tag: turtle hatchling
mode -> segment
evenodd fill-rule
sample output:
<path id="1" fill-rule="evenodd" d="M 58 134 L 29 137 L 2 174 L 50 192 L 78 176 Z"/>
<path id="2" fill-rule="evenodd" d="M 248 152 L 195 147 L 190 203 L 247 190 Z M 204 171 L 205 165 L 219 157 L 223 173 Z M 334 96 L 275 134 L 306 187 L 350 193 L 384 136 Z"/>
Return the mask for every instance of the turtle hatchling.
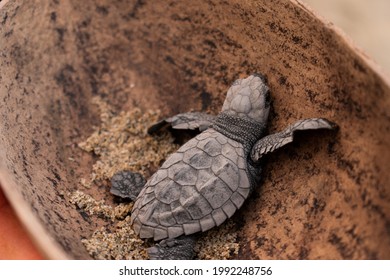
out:
<path id="1" fill-rule="evenodd" d="M 149 128 L 149 133 L 156 133 L 165 126 L 170 126 L 174 129 L 198 129 L 201 133 L 184 144 L 164 162 L 158 171 L 152 175 L 146 183 L 140 174 L 129 171 L 122 171 L 114 175 L 111 180 L 112 184 L 111 192 L 115 195 L 135 200 L 131 215 L 131 223 L 134 231 L 143 239 L 154 239 L 156 245 L 148 249 L 149 259 L 190 259 L 194 257 L 194 246 L 197 233 L 207 231 L 222 224 L 239 209 L 255 187 L 259 185 L 262 167 L 262 157 L 293 141 L 294 132 L 301 130 L 324 129 L 336 129 L 336 124 L 322 118 L 311 118 L 298 121 L 280 132 L 265 136 L 270 106 L 270 98 L 269 89 L 263 76 L 259 74 L 254 74 L 246 78 L 236 80 L 229 89 L 221 111 L 217 116 L 197 112 L 179 114 L 161 121 Z"/>

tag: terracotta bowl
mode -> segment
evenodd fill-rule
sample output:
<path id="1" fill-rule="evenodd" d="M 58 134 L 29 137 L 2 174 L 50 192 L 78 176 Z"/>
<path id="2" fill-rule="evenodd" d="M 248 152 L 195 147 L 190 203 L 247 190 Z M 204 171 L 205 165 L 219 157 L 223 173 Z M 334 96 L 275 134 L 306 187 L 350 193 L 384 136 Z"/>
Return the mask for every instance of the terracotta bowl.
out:
<path id="1" fill-rule="evenodd" d="M 239 259 L 390 259 L 390 89 L 388 80 L 381 75 L 374 64 L 331 25 L 320 19 L 299 1 L 241 1 L 134 1 L 38 1 L 16 0 L 3 3 L 0 12 L 0 183 L 6 195 L 36 244 L 48 259 L 90 259 L 80 240 L 89 236 L 99 225 L 96 220 L 83 217 L 69 201 L 68 193 L 76 189 L 80 178 L 89 174 L 94 158 L 76 146 L 87 137 L 98 123 L 98 110 L 91 100 L 95 96 L 103 96 L 118 112 L 136 107 L 143 109 L 160 109 L 165 116 L 194 109 L 217 113 L 221 107 L 227 89 L 235 79 L 256 72 L 266 74 L 272 93 L 273 108 L 268 131 L 274 132 L 301 118 L 312 117 L 326 117 L 340 126 L 338 133 L 318 132 L 300 136 L 297 142 L 271 156 L 264 170 L 263 183 L 238 213 L 241 221 Z M 92 188 L 89 193 L 98 199 L 108 196 L 106 189 Z"/>

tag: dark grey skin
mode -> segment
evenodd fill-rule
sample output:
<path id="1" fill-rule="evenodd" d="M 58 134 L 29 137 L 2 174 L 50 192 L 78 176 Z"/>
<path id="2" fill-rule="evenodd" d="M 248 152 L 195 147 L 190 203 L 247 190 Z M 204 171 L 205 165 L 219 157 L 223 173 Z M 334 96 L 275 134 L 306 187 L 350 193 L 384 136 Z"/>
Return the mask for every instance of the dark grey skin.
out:
<path id="1" fill-rule="evenodd" d="M 124 197 L 130 197 L 135 201 L 131 216 L 133 230 L 142 238 L 158 241 L 156 245 L 148 249 L 149 259 L 193 259 L 196 234 L 220 225 L 238 210 L 254 188 L 259 185 L 261 172 L 261 160 L 263 156 L 293 141 L 295 132 L 299 130 L 326 129 L 335 129 L 336 125 L 323 118 L 314 118 L 301 120 L 291 125 L 281 132 L 264 136 L 270 108 L 269 89 L 262 75 L 254 74 L 245 79 L 236 80 L 228 91 L 220 115 L 214 116 L 203 113 L 183 113 L 161 121 L 150 128 L 149 132 L 154 133 L 166 125 L 170 125 L 175 129 L 198 129 L 201 133 L 186 143 L 167 159 L 157 172 L 145 183 L 141 175 L 128 171 L 120 172 L 112 177 L 112 193 Z"/>

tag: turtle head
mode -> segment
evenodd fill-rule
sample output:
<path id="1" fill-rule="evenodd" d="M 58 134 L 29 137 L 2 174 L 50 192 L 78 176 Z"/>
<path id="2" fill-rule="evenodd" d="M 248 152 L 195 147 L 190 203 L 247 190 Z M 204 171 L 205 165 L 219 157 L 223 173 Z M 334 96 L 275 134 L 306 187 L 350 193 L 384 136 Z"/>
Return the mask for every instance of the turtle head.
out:
<path id="1" fill-rule="evenodd" d="M 230 115 L 250 119 L 265 125 L 267 123 L 270 107 L 270 98 L 269 89 L 266 84 L 266 80 L 261 74 L 253 74 L 246 78 L 236 80 L 229 89 L 221 111 Z"/>

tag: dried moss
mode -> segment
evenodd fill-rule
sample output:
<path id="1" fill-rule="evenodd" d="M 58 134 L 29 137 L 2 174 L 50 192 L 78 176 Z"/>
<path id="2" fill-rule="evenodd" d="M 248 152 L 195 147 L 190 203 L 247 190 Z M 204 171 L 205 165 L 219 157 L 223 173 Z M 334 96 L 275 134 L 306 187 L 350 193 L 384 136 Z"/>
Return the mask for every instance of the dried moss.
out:
<path id="1" fill-rule="evenodd" d="M 144 245 L 144 241 L 137 237 L 137 236 L 129 225 L 130 221 L 130 215 L 125 220 L 117 223 L 113 232 L 111 232 L 105 227 L 95 231 L 90 239 L 81 240 L 87 250 L 93 258 L 102 260 L 107 259 L 117 259 L 138 260 L 147 259 L 147 253 Z"/>
<path id="2" fill-rule="evenodd" d="M 97 201 L 90 196 L 80 191 L 76 191 L 71 194 L 70 198 L 70 202 L 77 206 L 80 210 L 81 209 L 90 215 L 98 215 L 99 217 L 103 217 L 108 218 L 113 220 L 114 218 L 112 214 L 113 211 L 111 206 L 106 205 L 104 201 Z"/>
<path id="3" fill-rule="evenodd" d="M 131 170 L 147 176 L 150 170 L 158 167 L 165 158 L 179 148 L 172 137 L 169 132 L 162 132 L 153 137 L 147 134 L 147 128 L 159 120 L 159 112 L 153 111 L 142 112 L 138 109 L 120 113 L 116 116 L 110 106 L 100 98 L 94 98 L 93 102 L 100 108 L 101 123 L 87 140 L 79 144 L 79 147 L 100 157 L 93 166 L 90 179 L 81 178 L 80 187 L 89 188 L 95 183 L 110 179 L 112 175 L 121 170 Z M 132 203 L 119 205 L 115 207 L 109 206 L 103 201 L 98 201 L 80 191 L 76 191 L 71 196 L 71 202 L 89 214 L 108 219 L 114 222 L 112 227 L 103 227 L 95 231 L 91 237 L 82 241 L 90 255 L 96 259 L 147 259 L 145 248 L 151 245 L 138 238 L 131 228 L 128 215 L 131 211 Z M 228 259 L 237 254 L 239 246 L 237 242 L 237 234 L 231 221 L 221 226 L 208 232 L 200 238 L 195 248 L 199 259 Z"/>
<path id="4" fill-rule="evenodd" d="M 237 255 L 239 248 L 239 244 L 237 241 L 238 232 L 237 232 L 235 223 L 231 219 L 217 228 L 212 229 L 202 235 L 202 236 L 198 241 L 195 247 L 195 250 L 199 259 L 208 260 L 225 260 L 230 259 Z"/>
<path id="5" fill-rule="evenodd" d="M 157 167 L 164 158 L 178 149 L 177 145 L 173 143 L 174 140 L 168 132 L 163 132 L 153 137 L 147 134 L 147 128 L 154 123 L 158 121 L 159 115 L 159 111 L 152 111 L 142 112 L 138 108 L 127 112 L 121 112 L 117 115 L 114 114 L 112 108 L 100 98 L 97 97 L 92 100 L 99 108 L 101 112 L 100 116 L 101 124 L 86 141 L 79 144 L 79 147 L 88 152 L 92 152 L 100 158 L 93 166 L 90 181 L 95 181 L 109 179 L 118 171 L 127 169 L 137 171 L 145 176 L 151 167 Z"/>
<path id="6" fill-rule="evenodd" d="M 107 218 L 113 221 L 118 220 L 124 219 L 131 211 L 133 203 L 120 203 L 114 207 L 107 205 L 104 200 L 97 201 L 89 195 L 84 193 L 80 191 L 74 191 L 70 196 L 70 202 L 76 205 L 80 209 L 81 209 L 90 215 L 98 215 L 96 216 Z"/>

